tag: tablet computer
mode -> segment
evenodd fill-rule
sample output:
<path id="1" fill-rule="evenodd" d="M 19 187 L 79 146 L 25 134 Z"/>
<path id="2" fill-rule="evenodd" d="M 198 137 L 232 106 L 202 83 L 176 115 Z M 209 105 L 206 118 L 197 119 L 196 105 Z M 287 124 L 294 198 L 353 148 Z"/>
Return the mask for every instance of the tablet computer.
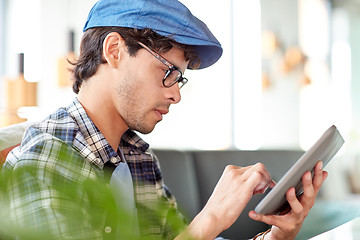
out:
<path id="1" fill-rule="evenodd" d="M 294 187 L 298 196 L 303 192 L 302 177 L 305 172 L 310 171 L 314 174 L 313 170 L 318 161 L 322 161 L 324 167 L 331 160 L 341 147 L 343 145 L 344 141 L 337 128 L 333 125 L 327 130 L 323 134 L 308 151 L 305 152 L 296 162 L 284 175 L 279 181 L 274 188 L 270 190 L 268 194 L 259 202 L 255 209 L 256 212 L 262 214 L 277 214 L 288 205 L 286 198 L 286 193 L 289 188 Z"/>

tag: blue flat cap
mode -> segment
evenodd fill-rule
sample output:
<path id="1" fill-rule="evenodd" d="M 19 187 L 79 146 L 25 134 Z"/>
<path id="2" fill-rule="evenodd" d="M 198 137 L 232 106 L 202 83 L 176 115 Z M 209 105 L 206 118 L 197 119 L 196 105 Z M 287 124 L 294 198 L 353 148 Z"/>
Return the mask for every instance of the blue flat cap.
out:
<path id="1" fill-rule="evenodd" d="M 149 28 L 161 35 L 170 37 L 177 42 L 188 45 L 193 45 L 197 54 L 201 61 L 200 69 L 208 67 L 218 61 L 222 54 L 222 48 L 219 42 L 204 23 L 193 15 L 184 5 L 177 0 L 99 0 L 93 7 L 90 12 L 84 27 L 84 31 L 90 28 L 97 27 L 112 26 L 134 28 L 138 29 Z"/>

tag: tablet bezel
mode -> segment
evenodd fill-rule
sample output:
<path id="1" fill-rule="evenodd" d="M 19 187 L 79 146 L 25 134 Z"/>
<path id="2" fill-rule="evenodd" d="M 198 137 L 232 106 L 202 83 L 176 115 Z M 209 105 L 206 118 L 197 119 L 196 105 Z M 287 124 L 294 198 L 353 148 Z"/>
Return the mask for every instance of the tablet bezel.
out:
<path id="1" fill-rule="evenodd" d="M 302 193 L 302 177 L 305 172 L 311 171 L 313 175 L 313 169 L 318 161 L 322 161 L 324 168 L 339 150 L 343 144 L 344 140 L 335 125 L 333 125 L 323 133 L 323 134 L 308 151 L 305 152 L 287 172 L 283 176 L 276 185 L 260 202 L 254 210 L 258 213 L 266 215 L 271 214 L 278 214 L 281 210 L 287 204 L 286 195 L 287 190 L 294 186 L 298 196 Z"/>

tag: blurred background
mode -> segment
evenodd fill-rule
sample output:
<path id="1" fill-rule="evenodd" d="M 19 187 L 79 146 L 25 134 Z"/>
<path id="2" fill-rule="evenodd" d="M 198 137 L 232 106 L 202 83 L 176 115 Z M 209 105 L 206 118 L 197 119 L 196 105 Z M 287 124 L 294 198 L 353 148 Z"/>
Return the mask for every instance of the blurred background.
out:
<path id="1" fill-rule="evenodd" d="M 196 16 L 205 22 L 222 44 L 224 50 L 222 58 L 213 66 L 207 69 L 196 71 L 186 70 L 185 75 L 190 81 L 182 90 L 182 102 L 171 107 L 170 112 L 151 134 L 143 136 L 155 149 L 218 150 L 230 149 L 251 150 L 306 150 L 334 123 L 345 139 L 345 144 L 334 160 L 326 167 L 330 174 L 322 189 L 324 199 L 335 199 L 336 211 L 320 211 L 328 214 L 328 221 L 335 221 L 359 208 L 349 204 L 353 202 L 358 206 L 360 201 L 360 69 L 357 65 L 360 61 L 360 0 L 181 0 Z M 68 105 L 76 95 L 72 91 L 67 59 L 72 60 L 78 55 L 85 20 L 95 0 L 0 0 L 0 127 L 26 121 L 39 121 L 60 107 Z M 317 223 L 309 221 L 308 226 L 318 227 Z M 344 237 L 343 232 L 339 239 L 352 239 Z M 345 199 L 344 205 L 339 199 Z"/>
<path id="2" fill-rule="evenodd" d="M 223 149 L 234 148 L 247 150 L 266 149 L 307 149 L 331 125 L 335 123 L 347 142 L 342 151 L 353 156 L 359 155 L 360 129 L 360 68 L 356 67 L 360 54 L 360 4 L 359 0 L 256 0 L 252 1 L 238 0 L 217 1 L 213 0 L 181 0 L 194 14 L 205 22 L 222 44 L 224 52 L 220 61 L 208 69 L 197 71 L 185 71 L 190 83 L 182 90 L 182 103 L 171 107 L 170 112 L 152 134 L 143 137 L 155 148 L 199 149 Z M 86 16 L 96 0 L 0 0 L 0 125 L 4 126 L 23 121 L 38 121 L 59 107 L 68 105 L 75 95 L 71 88 L 66 59 L 72 59 L 77 56 Z"/>

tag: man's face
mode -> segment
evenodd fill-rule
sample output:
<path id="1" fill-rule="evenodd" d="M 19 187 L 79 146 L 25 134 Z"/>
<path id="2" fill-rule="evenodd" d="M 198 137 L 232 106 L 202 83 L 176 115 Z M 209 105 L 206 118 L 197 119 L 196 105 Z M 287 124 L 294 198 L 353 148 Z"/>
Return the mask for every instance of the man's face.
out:
<path id="1" fill-rule="evenodd" d="M 170 105 L 178 103 L 181 99 L 179 86 L 176 84 L 169 88 L 164 87 L 162 82 L 168 67 L 144 49 L 140 49 L 134 58 L 125 53 L 124 59 L 121 63 L 113 79 L 114 87 L 112 93 L 112 99 L 119 114 L 130 129 L 138 131 L 145 134 L 150 133 L 158 122 L 162 120 L 163 116 L 168 113 Z M 183 51 L 177 48 L 173 48 L 169 51 L 161 55 L 170 62 L 178 67 L 184 72 L 188 63 L 184 57 Z"/>

